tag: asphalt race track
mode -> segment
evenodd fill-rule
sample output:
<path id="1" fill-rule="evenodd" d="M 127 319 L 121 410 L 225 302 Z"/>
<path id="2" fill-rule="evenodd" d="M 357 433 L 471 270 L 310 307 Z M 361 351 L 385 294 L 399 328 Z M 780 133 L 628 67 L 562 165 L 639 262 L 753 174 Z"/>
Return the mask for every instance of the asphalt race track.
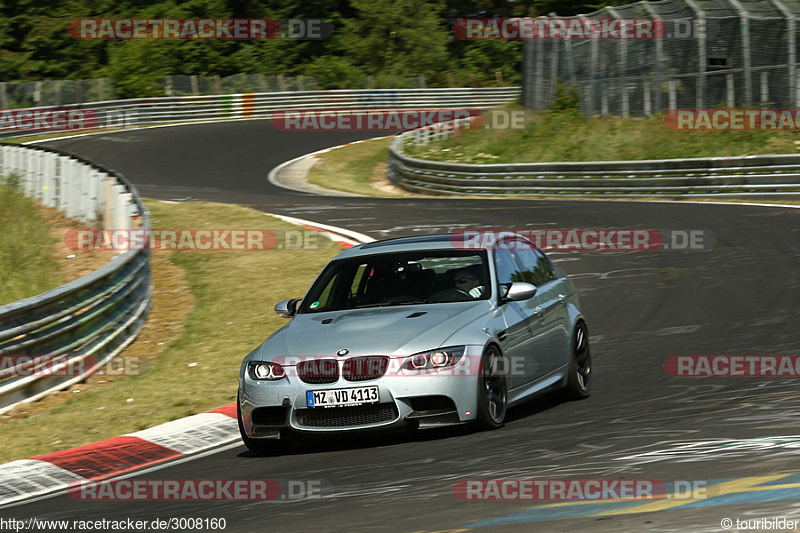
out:
<path id="1" fill-rule="evenodd" d="M 151 479 L 233 479 L 324 480 L 328 498 L 267 502 L 80 502 L 63 495 L 11 508 L 4 515 L 60 519 L 204 517 L 227 519 L 226 531 L 531 531 L 722 531 L 720 519 L 779 517 L 800 519 L 800 398 L 798 378 L 681 378 L 668 376 L 662 365 L 670 355 L 799 355 L 798 316 L 800 305 L 800 210 L 769 207 L 626 202 L 429 199 L 390 199 L 319 197 L 277 188 L 267 182 L 268 170 L 293 157 L 374 134 L 275 131 L 266 120 L 147 129 L 48 142 L 123 172 L 145 196 L 173 200 L 211 200 L 246 204 L 258 209 L 353 229 L 377 238 L 439 232 L 467 228 L 631 228 L 703 231 L 715 241 L 710 251 L 571 252 L 551 255 L 575 279 L 589 324 L 594 362 L 593 394 L 587 401 L 562 403 L 545 396 L 511 411 L 505 428 L 483 434 L 468 430 L 331 439 L 300 443 L 290 455 L 257 458 L 242 445 L 140 475 Z M 709 482 L 707 499 L 688 505 L 680 501 L 545 504 L 531 501 L 465 502 L 454 497 L 452 484 L 467 478 L 560 478 L 647 479 Z"/>

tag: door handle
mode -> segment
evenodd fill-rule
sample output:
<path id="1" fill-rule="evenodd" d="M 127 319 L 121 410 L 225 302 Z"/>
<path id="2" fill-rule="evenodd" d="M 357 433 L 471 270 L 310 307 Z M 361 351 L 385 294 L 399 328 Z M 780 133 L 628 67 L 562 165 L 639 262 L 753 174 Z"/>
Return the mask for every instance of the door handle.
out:
<path id="1" fill-rule="evenodd" d="M 542 307 L 538 306 L 537 305 L 534 309 L 534 316 L 539 317 L 541 317 L 544 311 Z"/>
<path id="2" fill-rule="evenodd" d="M 559 303 L 564 303 L 566 300 L 566 296 L 563 294 L 558 294 L 557 300 L 558 298 Z"/>

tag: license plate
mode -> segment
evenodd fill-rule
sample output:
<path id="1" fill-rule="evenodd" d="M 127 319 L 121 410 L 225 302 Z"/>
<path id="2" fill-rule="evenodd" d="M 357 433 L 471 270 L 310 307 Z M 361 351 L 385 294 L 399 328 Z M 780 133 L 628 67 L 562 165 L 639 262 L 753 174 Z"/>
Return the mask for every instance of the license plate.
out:
<path id="1" fill-rule="evenodd" d="M 307 391 L 307 403 L 308 407 L 326 407 L 347 406 L 377 403 L 379 402 L 379 391 L 377 386 L 366 387 L 315 391 Z"/>

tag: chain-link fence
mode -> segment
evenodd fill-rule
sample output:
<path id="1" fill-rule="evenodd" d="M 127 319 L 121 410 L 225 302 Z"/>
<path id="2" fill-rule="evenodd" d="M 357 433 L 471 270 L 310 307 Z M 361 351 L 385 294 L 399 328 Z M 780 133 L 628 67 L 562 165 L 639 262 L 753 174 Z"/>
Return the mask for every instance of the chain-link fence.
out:
<path id="1" fill-rule="evenodd" d="M 567 26 L 575 19 L 578 28 L 597 28 L 605 22 L 610 26 L 635 19 L 656 24 L 652 37 L 620 39 L 604 33 L 600 38 L 587 38 L 588 33 L 559 34 L 559 39 L 526 40 L 523 45 L 523 100 L 526 106 L 543 110 L 556 95 L 557 80 L 574 85 L 579 91 L 582 110 L 588 115 L 644 115 L 672 109 L 754 106 L 776 108 L 796 108 L 800 106 L 800 85 L 797 78 L 798 18 L 800 14 L 800 0 L 664 0 L 657 2 L 643 2 L 621 7 L 607 7 L 598 11 L 564 20 Z"/>
<path id="2" fill-rule="evenodd" d="M 30 82 L 0 82 L 0 109 L 15 109 L 46 106 L 55 106 L 117 99 L 113 79 L 91 79 L 89 80 L 57 80 Z M 300 75 L 296 76 L 249 74 L 241 73 L 227 77 L 215 76 L 208 77 L 180 75 L 166 76 L 161 83 L 164 96 L 214 95 L 303 91 L 310 91 L 322 89 L 315 78 Z M 427 84 L 424 76 L 414 76 L 399 80 L 399 85 L 405 88 L 426 88 Z M 360 86 L 350 88 L 357 89 L 375 88 L 375 78 L 368 75 Z M 455 87 L 450 79 L 450 87 Z"/>
<path id="3" fill-rule="evenodd" d="M 0 82 L 0 109 L 15 109 L 44 106 L 57 106 L 67 104 L 112 100 L 117 98 L 112 79 L 89 79 L 87 80 L 54 80 L 30 82 Z"/>

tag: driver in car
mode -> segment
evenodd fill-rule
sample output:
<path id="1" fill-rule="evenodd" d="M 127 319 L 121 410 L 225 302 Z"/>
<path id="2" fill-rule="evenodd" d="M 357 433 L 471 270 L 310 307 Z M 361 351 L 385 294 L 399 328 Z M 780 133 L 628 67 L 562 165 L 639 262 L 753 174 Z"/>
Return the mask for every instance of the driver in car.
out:
<path id="1" fill-rule="evenodd" d="M 483 285 L 477 274 L 467 269 L 462 269 L 454 273 L 454 288 L 467 293 L 474 298 L 479 298 L 483 293 L 485 287 Z"/>

